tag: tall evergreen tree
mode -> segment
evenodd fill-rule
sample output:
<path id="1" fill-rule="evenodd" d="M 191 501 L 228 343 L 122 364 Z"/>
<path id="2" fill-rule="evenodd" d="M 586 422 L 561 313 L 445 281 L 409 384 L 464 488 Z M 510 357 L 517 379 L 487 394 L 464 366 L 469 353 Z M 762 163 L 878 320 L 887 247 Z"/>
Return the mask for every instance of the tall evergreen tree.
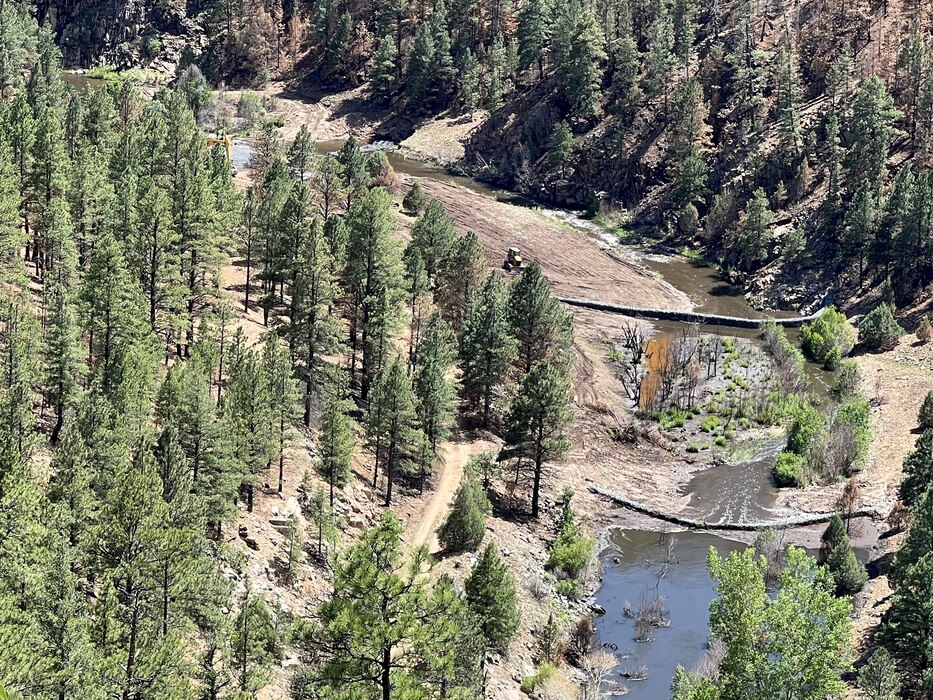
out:
<path id="1" fill-rule="evenodd" d="M 472 409 L 479 412 L 484 427 L 489 427 L 492 416 L 494 400 L 506 383 L 512 358 L 516 349 L 515 343 L 510 333 L 506 292 L 500 277 L 491 273 L 482 289 L 472 297 L 467 311 L 462 341 L 460 345 L 460 356 L 462 372 L 461 383 L 461 394 Z"/>
<path id="2" fill-rule="evenodd" d="M 516 474 L 531 472 L 531 516 L 536 519 L 539 514 L 540 493 L 545 469 L 549 462 L 565 454 L 571 445 L 562 432 L 572 416 L 568 408 L 569 396 L 569 387 L 560 372 L 549 363 L 545 361 L 537 364 L 525 376 L 508 416 L 504 447 L 499 457 L 500 461 L 507 459 L 516 460 Z"/>

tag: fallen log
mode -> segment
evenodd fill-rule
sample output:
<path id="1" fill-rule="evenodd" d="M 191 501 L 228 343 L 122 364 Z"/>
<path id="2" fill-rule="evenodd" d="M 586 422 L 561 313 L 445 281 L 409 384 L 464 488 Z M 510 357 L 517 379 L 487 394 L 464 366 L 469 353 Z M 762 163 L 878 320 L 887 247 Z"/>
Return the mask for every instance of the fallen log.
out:
<path id="1" fill-rule="evenodd" d="M 625 315 L 637 318 L 645 318 L 741 328 L 756 329 L 769 319 L 765 317 L 759 318 L 735 317 L 689 311 L 678 311 L 666 309 L 654 309 L 613 304 L 581 298 L 558 297 L 559 301 L 567 305 Z M 809 316 L 773 319 L 777 325 L 787 327 L 798 327 L 814 320 L 826 311 L 822 308 Z"/>
<path id="2" fill-rule="evenodd" d="M 659 520 L 690 529 L 705 530 L 740 531 L 758 531 L 770 528 L 778 530 L 824 523 L 828 522 L 835 516 L 836 512 L 803 515 L 784 519 L 765 522 L 750 522 L 734 523 L 726 522 L 712 523 L 671 514 L 627 498 L 597 486 L 591 484 L 588 488 L 591 492 L 606 498 L 618 505 Z M 878 518 L 882 515 L 874 508 L 863 507 L 852 512 L 851 517 L 863 517 Z"/>

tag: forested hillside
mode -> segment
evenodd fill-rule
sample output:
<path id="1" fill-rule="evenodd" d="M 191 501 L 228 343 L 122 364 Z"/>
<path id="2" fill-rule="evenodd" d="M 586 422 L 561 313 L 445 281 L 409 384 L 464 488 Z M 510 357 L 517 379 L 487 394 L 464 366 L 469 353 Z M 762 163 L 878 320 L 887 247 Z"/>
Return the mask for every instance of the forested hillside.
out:
<path id="1" fill-rule="evenodd" d="M 430 118 L 488 110 L 490 116 L 469 134 L 463 167 L 477 175 L 544 200 L 591 210 L 624 211 L 623 226 L 700 245 L 735 278 L 767 280 L 755 288 L 767 303 L 807 303 L 832 280 L 841 301 L 889 283 L 897 303 L 909 307 L 930 280 L 929 182 L 925 172 L 933 123 L 928 7 L 914 0 L 840 2 L 740 0 L 591 3 L 566 0 L 347 3 L 325 0 L 317 3 L 202 3 L 186 7 L 187 18 L 211 38 L 208 46 L 190 36 L 185 51 L 174 51 L 172 61 L 196 61 L 212 81 L 256 86 L 277 75 L 317 90 L 366 85 L 365 100 L 383 113 L 385 133 L 399 140 Z M 56 31 L 67 37 L 70 25 L 60 23 Z M 93 59 L 109 60 L 102 48 Z"/>
<path id="2" fill-rule="evenodd" d="M 390 510 L 403 487 L 409 494 L 427 490 L 456 417 L 501 434 L 510 509 L 538 520 L 551 462 L 566 452 L 572 324 L 535 264 L 508 285 L 491 271 L 474 234 L 459 236 L 443 207 L 414 187 L 403 204 L 415 222 L 403 237 L 392 197 L 396 179 L 383 154 L 367 155 L 350 139 L 336 156 L 318 156 L 306 130 L 285 145 L 268 125 L 257 140 L 250 187 L 237 189 L 223 144 L 209 146 L 185 91 L 164 89 L 149 98 L 129 79 L 83 93 L 64 84 L 57 45 L 20 7 L 8 2 L 1 37 L 9 98 L 0 102 L 0 332 L 4 375 L 0 407 L 0 687 L 27 698 L 247 698 L 274 681 L 297 697 L 475 697 L 482 689 L 486 654 L 505 652 L 519 625 L 515 581 L 491 543 L 463 581 L 432 577 L 426 547 L 402 539 L 403 527 Z M 490 486 L 502 483 L 493 455 L 484 453 L 467 463 L 454 507 L 438 535 L 447 553 L 477 551 L 484 538 Z M 552 563 L 571 593 L 594 553 L 567 495 L 563 497 Z M 379 518 L 357 519 L 346 486 L 370 478 L 386 510 Z M 281 502 L 272 539 L 251 519 L 258 493 Z M 285 511 L 286 463 L 297 510 Z M 260 559 L 258 538 L 277 549 Z M 260 309 L 258 332 L 245 316 Z M 303 475 L 301 450 L 314 456 Z M 297 669 L 281 671 L 286 651 Z"/>

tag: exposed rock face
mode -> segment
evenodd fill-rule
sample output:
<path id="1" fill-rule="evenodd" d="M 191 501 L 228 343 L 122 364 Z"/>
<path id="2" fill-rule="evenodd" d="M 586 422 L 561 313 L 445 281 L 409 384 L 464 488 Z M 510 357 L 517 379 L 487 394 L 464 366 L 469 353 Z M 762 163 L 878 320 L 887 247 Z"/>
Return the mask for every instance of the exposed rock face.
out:
<path id="1" fill-rule="evenodd" d="M 155 62 L 157 68 L 173 65 L 186 47 L 196 50 L 204 39 L 199 26 L 187 16 L 185 3 L 177 0 L 49 0 L 36 4 L 37 19 L 40 23 L 53 29 L 66 66 L 89 66 L 106 64 L 123 69 Z"/>

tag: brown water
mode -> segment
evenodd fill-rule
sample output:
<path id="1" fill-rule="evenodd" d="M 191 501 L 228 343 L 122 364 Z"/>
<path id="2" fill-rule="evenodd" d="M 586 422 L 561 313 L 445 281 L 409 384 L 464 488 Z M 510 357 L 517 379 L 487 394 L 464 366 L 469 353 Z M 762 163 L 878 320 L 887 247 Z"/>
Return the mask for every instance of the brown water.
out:
<path id="1" fill-rule="evenodd" d="M 709 604 L 715 594 L 714 585 L 707 571 L 705 560 L 708 549 L 713 546 L 722 557 L 733 551 L 743 551 L 747 545 L 707 533 L 691 532 L 664 534 L 635 530 L 614 530 L 609 537 L 613 546 L 604 559 L 603 584 L 596 599 L 608 612 L 596 621 L 599 643 L 616 655 L 619 660 L 618 673 L 624 673 L 643 666 L 648 676 L 642 680 L 618 679 L 630 689 L 627 696 L 637 700 L 663 700 L 670 697 L 670 684 L 678 664 L 690 670 L 703 655 L 707 647 Z M 662 596 L 669 626 L 655 629 L 653 641 L 635 642 L 635 621 L 623 614 L 626 607 L 637 607 L 640 597 Z"/>
<path id="2" fill-rule="evenodd" d="M 85 74 L 78 73 L 62 72 L 62 80 L 67 84 L 74 88 L 79 92 L 84 92 L 90 89 L 95 89 L 102 86 L 106 83 L 103 79 L 90 77 Z"/>

